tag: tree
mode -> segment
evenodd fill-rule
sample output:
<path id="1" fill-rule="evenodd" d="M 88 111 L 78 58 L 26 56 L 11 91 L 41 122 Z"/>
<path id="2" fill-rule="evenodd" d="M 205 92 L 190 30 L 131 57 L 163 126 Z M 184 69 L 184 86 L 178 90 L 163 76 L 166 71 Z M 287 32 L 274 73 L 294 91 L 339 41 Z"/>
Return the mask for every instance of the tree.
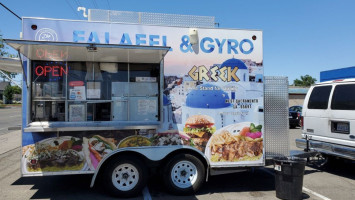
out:
<path id="1" fill-rule="evenodd" d="M 4 103 L 6 104 L 6 102 L 11 102 L 13 100 L 13 96 L 14 92 L 12 87 L 11 85 L 7 85 L 4 91 L 4 94 L 3 94 L 6 100 Z"/>
<path id="2" fill-rule="evenodd" d="M 309 75 L 304 75 L 306 76 L 301 76 L 301 80 L 297 79 L 295 79 L 293 84 L 296 86 L 299 86 L 308 87 L 315 83 L 318 80 Z"/>
<path id="3" fill-rule="evenodd" d="M 12 86 L 13 93 L 16 94 L 21 94 L 22 92 L 22 90 L 19 86 L 15 85 L 16 86 Z"/>
<path id="4" fill-rule="evenodd" d="M 2 35 L 0 32 L 0 56 L 4 56 L 9 54 L 7 53 L 9 52 L 5 51 L 6 48 L 3 43 Z"/>

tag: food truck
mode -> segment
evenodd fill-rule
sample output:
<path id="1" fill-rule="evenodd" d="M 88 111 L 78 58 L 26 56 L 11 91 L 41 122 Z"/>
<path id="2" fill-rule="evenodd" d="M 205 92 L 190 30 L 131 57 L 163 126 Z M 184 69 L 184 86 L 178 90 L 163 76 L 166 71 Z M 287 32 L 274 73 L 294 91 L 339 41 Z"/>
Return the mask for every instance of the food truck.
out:
<path id="1" fill-rule="evenodd" d="M 139 20 L 135 22 L 101 20 L 91 16 L 97 11 L 102 18 L 102 10 L 92 10 L 88 20 L 69 20 L 34 18 L 23 18 L 23 31 L 21 40 L 9 39 L 3 40 L 21 54 L 23 75 L 22 142 L 21 172 L 23 176 L 35 176 L 85 174 L 93 174 L 91 186 L 102 184 L 114 196 L 131 196 L 139 193 L 146 184 L 148 176 L 158 171 L 169 191 L 176 194 L 190 194 L 198 190 L 209 176 L 246 170 L 265 166 L 271 158 L 288 154 L 288 78 L 280 77 L 265 77 L 263 65 L 263 36 L 260 30 L 223 29 L 215 27 L 214 18 L 208 17 L 160 14 L 111 11 L 105 12 L 110 18 L 137 15 Z M 202 24 L 201 19 L 210 22 Z"/>

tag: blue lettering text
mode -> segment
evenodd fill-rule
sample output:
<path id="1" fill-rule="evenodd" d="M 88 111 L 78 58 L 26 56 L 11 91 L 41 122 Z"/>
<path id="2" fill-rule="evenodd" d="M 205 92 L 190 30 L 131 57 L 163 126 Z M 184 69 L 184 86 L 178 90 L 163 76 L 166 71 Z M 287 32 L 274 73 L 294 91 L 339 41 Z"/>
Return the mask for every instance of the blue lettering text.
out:
<path id="1" fill-rule="evenodd" d="M 238 46 L 238 41 L 233 39 L 228 39 L 227 43 L 228 43 L 227 51 L 229 55 L 230 53 L 231 55 L 231 51 L 232 49 L 234 53 L 237 54 L 238 54 L 237 50 L 236 49 Z"/>
<path id="2" fill-rule="evenodd" d="M 96 32 L 91 32 L 88 39 L 87 43 L 100 43 L 100 41 Z"/>
<path id="3" fill-rule="evenodd" d="M 85 39 L 82 35 L 86 34 L 85 33 L 85 31 L 78 31 L 74 30 L 73 33 L 73 42 L 77 42 L 84 41 Z"/>
<path id="4" fill-rule="evenodd" d="M 226 40 L 227 39 L 223 39 L 222 42 L 218 41 L 220 40 L 216 38 L 215 40 L 217 44 L 219 52 L 219 54 L 222 54 L 223 50 L 223 46 Z"/>
<path id="5" fill-rule="evenodd" d="M 209 37 L 206 37 L 202 39 L 200 45 L 201 50 L 206 53 L 209 53 L 213 52 L 213 51 L 215 47 L 213 44 L 209 44 L 206 46 L 210 48 L 206 49 L 205 47 L 205 44 L 206 42 L 213 43 L 213 39 Z"/>
<path id="6" fill-rule="evenodd" d="M 121 44 L 128 45 L 132 45 L 131 39 L 130 38 L 128 34 L 129 33 L 124 33 L 122 36 L 120 43 Z"/>
<path id="7" fill-rule="evenodd" d="M 240 44 L 239 48 L 242 53 L 245 54 L 249 54 L 253 51 L 254 47 L 252 42 L 248 39 L 243 39 L 240 43 Z M 249 50 L 246 51 L 244 48 L 244 45 L 242 44 L 247 43 L 250 45 Z"/>
<path id="8" fill-rule="evenodd" d="M 136 34 L 136 45 L 146 45 L 146 34 Z"/>
<path id="9" fill-rule="evenodd" d="M 159 35 L 150 35 L 149 38 L 149 44 L 150 46 L 159 45 L 159 41 L 155 40 L 158 39 L 159 39 Z"/>

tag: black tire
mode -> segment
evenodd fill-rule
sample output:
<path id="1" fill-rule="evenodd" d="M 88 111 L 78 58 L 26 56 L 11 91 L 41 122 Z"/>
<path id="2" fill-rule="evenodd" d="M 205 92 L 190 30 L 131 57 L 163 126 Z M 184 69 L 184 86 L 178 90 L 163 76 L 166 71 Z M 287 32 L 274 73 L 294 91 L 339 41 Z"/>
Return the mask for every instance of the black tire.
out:
<path id="1" fill-rule="evenodd" d="M 164 168 L 163 175 L 163 180 L 168 192 L 170 192 L 176 195 L 187 195 L 194 194 L 201 187 L 205 180 L 206 172 L 204 165 L 201 160 L 192 155 L 188 154 L 179 154 L 174 157 L 168 161 Z"/>
<path id="2" fill-rule="evenodd" d="M 107 192 L 114 196 L 119 197 L 133 197 L 141 194 L 142 190 L 146 185 L 147 181 L 147 170 L 139 159 L 132 157 L 120 156 L 114 160 L 109 163 L 104 171 L 102 181 L 101 183 Z M 117 179 L 114 181 L 114 173 Z"/>

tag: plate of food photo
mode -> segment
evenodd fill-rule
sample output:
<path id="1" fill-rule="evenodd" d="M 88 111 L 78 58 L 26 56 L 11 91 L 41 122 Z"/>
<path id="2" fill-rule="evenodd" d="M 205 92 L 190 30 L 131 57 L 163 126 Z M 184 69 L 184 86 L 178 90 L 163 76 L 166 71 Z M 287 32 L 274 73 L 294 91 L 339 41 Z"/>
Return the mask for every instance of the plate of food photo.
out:
<path id="1" fill-rule="evenodd" d="M 78 138 L 69 136 L 61 136 L 63 137 L 49 138 L 45 139 L 35 143 L 35 144 L 30 146 L 24 154 L 22 160 L 23 158 L 23 173 L 40 172 L 49 172 L 72 171 L 77 171 L 86 170 L 87 167 L 82 149 L 82 140 Z"/>
<path id="2" fill-rule="evenodd" d="M 131 147 L 138 147 L 147 146 L 151 146 L 151 141 L 146 137 L 138 135 L 133 135 L 135 136 L 131 136 L 127 137 L 120 141 L 119 145 L 118 143 L 118 148 Z"/>
<path id="3" fill-rule="evenodd" d="M 262 125 L 256 125 L 250 122 L 241 122 L 224 127 L 216 131 L 212 136 L 208 142 L 206 147 L 205 154 L 210 161 L 214 165 L 223 165 L 233 163 L 243 163 L 245 164 L 253 162 L 258 162 L 262 159 L 263 153 L 263 144 L 262 129 Z"/>

